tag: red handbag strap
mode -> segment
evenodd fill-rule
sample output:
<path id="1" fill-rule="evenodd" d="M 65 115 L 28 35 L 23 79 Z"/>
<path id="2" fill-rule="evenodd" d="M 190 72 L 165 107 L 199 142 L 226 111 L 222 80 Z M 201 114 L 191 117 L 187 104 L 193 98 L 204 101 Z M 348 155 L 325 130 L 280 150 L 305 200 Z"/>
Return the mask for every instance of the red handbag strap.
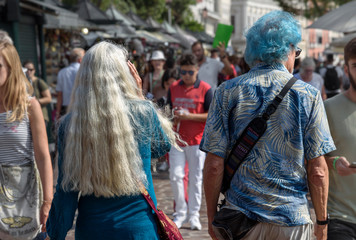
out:
<path id="1" fill-rule="evenodd" d="M 157 215 L 158 215 L 158 212 L 151 197 L 146 189 L 142 183 L 140 183 L 140 190 L 143 196 L 148 203 Z"/>

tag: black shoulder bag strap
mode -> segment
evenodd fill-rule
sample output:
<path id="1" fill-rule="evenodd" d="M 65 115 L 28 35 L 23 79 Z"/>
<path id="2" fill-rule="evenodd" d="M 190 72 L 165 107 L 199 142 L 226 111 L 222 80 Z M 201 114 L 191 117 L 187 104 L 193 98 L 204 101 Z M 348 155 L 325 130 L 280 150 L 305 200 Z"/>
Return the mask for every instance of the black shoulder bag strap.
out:
<path id="1" fill-rule="evenodd" d="M 297 80 L 294 76 L 287 83 L 281 91 L 274 99 L 271 104 L 267 107 L 266 111 L 263 113 L 261 117 L 257 117 L 250 122 L 236 142 L 233 148 L 228 157 L 227 161 L 225 161 L 223 183 L 222 182 L 221 192 L 224 193 L 227 191 L 230 186 L 230 183 L 233 177 L 239 166 L 249 153 L 260 138 L 264 133 L 267 127 L 267 121 L 270 117 L 276 110 L 286 94 L 293 85 Z"/>

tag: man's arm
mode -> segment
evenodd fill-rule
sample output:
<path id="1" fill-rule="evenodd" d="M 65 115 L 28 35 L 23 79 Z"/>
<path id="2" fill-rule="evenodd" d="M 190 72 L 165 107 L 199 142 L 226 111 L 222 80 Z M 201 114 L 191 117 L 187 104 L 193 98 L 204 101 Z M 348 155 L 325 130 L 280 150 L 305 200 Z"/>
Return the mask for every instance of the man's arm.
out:
<path id="1" fill-rule="evenodd" d="M 307 162 L 307 171 L 309 188 L 310 194 L 315 211 L 316 216 L 316 220 L 323 221 L 327 219 L 327 204 L 328 194 L 329 180 L 328 167 L 324 155 L 316 158 L 312 159 Z M 318 240 L 327 240 L 327 225 L 320 225 L 316 224 L 314 233 Z"/>
<path id="2" fill-rule="evenodd" d="M 209 113 L 178 113 L 175 115 L 175 119 L 176 117 L 177 121 L 186 120 L 201 122 L 205 122 L 207 118 L 208 114 Z"/>
<path id="3" fill-rule="evenodd" d="M 215 235 L 212 229 L 212 222 L 215 214 L 217 210 L 217 205 L 220 193 L 223 178 L 224 170 L 224 159 L 212 153 L 208 153 L 205 162 L 203 173 L 203 182 L 205 194 L 207 208 L 208 222 L 208 228 L 210 236 L 214 239 L 216 239 Z"/>
<path id="4" fill-rule="evenodd" d="M 230 61 L 228 59 L 227 55 L 225 51 L 225 47 L 224 43 L 221 43 L 221 41 L 217 47 L 219 50 L 219 54 L 220 60 L 224 65 L 223 69 L 221 71 L 222 74 L 227 75 L 229 76 L 234 74 L 233 69 L 232 69 Z"/>

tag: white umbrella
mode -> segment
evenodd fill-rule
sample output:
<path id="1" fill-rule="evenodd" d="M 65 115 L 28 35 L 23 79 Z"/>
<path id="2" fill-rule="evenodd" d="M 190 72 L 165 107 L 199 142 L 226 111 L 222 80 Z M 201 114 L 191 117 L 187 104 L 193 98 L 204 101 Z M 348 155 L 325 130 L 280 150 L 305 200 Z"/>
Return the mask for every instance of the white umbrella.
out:
<path id="1" fill-rule="evenodd" d="M 352 32 L 356 31 L 356 0 L 354 0 L 350 2 L 343 5 L 338 8 L 331 11 L 327 13 L 318 19 L 312 24 L 307 28 L 316 28 L 320 29 L 331 30 L 339 32 Z"/>

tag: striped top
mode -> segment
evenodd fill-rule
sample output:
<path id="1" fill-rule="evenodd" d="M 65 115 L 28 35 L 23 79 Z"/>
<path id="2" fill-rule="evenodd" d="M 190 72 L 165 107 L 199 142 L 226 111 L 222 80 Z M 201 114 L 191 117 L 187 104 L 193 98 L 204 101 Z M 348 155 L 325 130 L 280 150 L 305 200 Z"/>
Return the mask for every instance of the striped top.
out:
<path id="1" fill-rule="evenodd" d="M 6 121 L 7 117 L 7 112 L 3 112 L 5 113 L 0 113 L 0 164 L 11 165 L 22 165 L 31 162 L 34 158 L 33 145 L 32 140 L 32 136 L 30 126 L 30 122 L 27 115 L 25 117 L 21 122 L 13 122 L 9 123 Z"/>

